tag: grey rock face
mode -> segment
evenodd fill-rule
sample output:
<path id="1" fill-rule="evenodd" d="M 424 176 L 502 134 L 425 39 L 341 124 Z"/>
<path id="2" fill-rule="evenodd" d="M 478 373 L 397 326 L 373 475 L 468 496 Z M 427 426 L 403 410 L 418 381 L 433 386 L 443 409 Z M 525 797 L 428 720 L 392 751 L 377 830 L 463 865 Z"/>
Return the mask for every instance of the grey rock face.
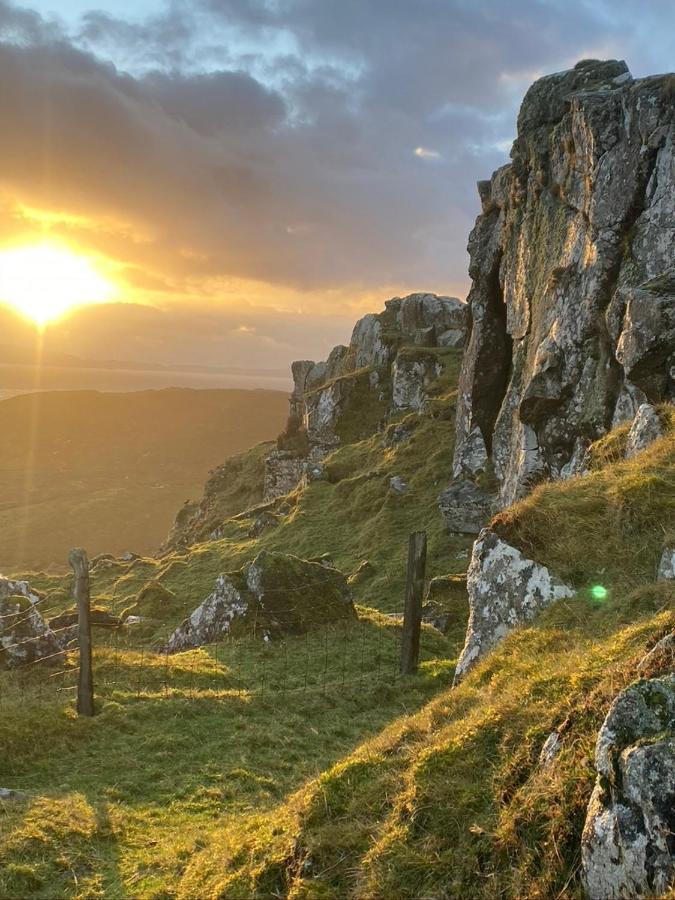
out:
<path id="1" fill-rule="evenodd" d="M 458 469 L 475 428 L 480 430 L 497 479 L 500 506 L 507 506 L 541 480 L 571 473 L 570 465 L 580 449 L 607 432 L 616 415 L 633 418 L 635 399 L 652 403 L 673 398 L 673 365 L 675 300 L 673 270 L 675 239 L 675 112 L 664 77 L 633 80 L 623 62 L 583 61 L 572 70 L 543 78 L 530 87 L 521 109 L 511 162 L 479 185 L 483 210 L 469 239 L 471 290 L 469 295 L 470 331 L 463 359 L 457 412 L 455 460 Z"/>
<path id="2" fill-rule="evenodd" d="M 392 370 L 392 402 L 395 409 L 411 409 L 418 412 L 422 412 L 428 401 L 428 388 L 439 376 L 442 368 L 435 357 L 421 350 L 419 353 L 398 354 L 394 362 Z"/>
<path id="3" fill-rule="evenodd" d="M 589 804 L 582 839 L 582 867 L 584 883 L 589 896 L 594 899 L 664 896 L 675 879 L 675 858 L 672 838 L 675 803 L 675 674 L 663 678 L 637 682 L 622 692 L 613 703 L 598 736 L 595 754 L 595 763 L 598 779 Z"/>
<path id="4" fill-rule="evenodd" d="M 674 580 L 675 578 L 675 548 L 665 548 L 662 554 L 657 571 L 657 581 Z"/>
<path id="5" fill-rule="evenodd" d="M 0 668 L 14 668 L 43 660 L 47 661 L 54 665 L 62 661 L 61 646 L 57 636 L 44 620 L 39 610 L 41 598 L 39 594 L 32 590 L 28 582 L 11 580 L 0 576 Z"/>
<path id="6" fill-rule="evenodd" d="M 265 460 L 265 469 L 264 490 L 263 497 L 266 502 L 284 496 L 294 490 L 301 481 L 305 473 L 305 461 L 290 451 L 275 450 Z"/>
<path id="7" fill-rule="evenodd" d="M 637 672 L 643 674 L 651 669 L 653 665 L 658 665 L 665 669 L 669 669 L 675 671 L 675 632 L 671 632 L 660 640 L 655 645 L 643 658 L 637 666 Z"/>
<path id="8" fill-rule="evenodd" d="M 655 409 L 649 403 L 644 403 L 638 409 L 627 438 L 625 456 L 628 460 L 636 455 L 664 434 L 662 426 Z"/>
<path id="9" fill-rule="evenodd" d="M 443 366 L 432 350 L 442 347 L 458 347 L 464 344 L 468 323 L 468 311 L 465 303 L 455 298 L 426 293 L 415 293 L 402 298 L 397 297 L 387 301 L 383 313 L 365 315 L 356 323 L 348 347 L 336 346 L 325 362 L 299 361 L 292 364 L 293 390 L 289 399 L 292 419 L 302 423 L 308 446 L 303 452 L 304 462 L 294 466 L 274 453 L 269 457 L 264 501 L 272 500 L 297 487 L 304 479 L 321 478 L 323 471 L 323 460 L 341 444 L 341 424 L 348 415 L 354 418 L 365 405 L 379 405 L 384 421 L 389 413 L 409 409 L 419 413 L 426 407 L 429 385 L 439 377 Z M 368 395 L 377 399 L 375 404 L 363 400 Z M 381 424 L 370 422 L 370 434 Z"/>
<path id="10" fill-rule="evenodd" d="M 473 665 L 518 625 L 529 622 L 542 610 L 558 599 L 573 596 L 573 590 L 549 572 L 546 567 L 524 557 L 520 551 L 505 542 L 489 529 L 483 529 L 474 545 L 467 576 L 467 585 L 470 612 L 465 644 L 457 665 L 455 681 L 459 681 Z"/>
<path id="11" fill-rule="evenodd" d="M 321 562 L 305 561 L 291 555 L 264 551 L 239 572 L 219 575 L 212 592 L 172 634 L 164 649 L 164 653 L 176 653 L 216 641 L 228 635 L 236 628 L 244 629 L 269 640 L 279 633 L 300 633 L 317 624 L 351 618 L 356 615 L 346 577 L 338 570 Z"/>
<path id="12" fill-rule="evenodd" d="M 496 498 L 480 489 L 469 479 L 455 480 L 438 498 L 438 503 L 447 531 L 451 533 L 478 534 L 496 511 Z"/>

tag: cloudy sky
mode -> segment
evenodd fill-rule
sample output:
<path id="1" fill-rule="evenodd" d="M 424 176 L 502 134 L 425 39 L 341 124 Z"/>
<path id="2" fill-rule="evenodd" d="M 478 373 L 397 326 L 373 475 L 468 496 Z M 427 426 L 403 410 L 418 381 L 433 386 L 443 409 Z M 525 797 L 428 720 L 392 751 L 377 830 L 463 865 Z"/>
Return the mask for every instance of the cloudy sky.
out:
<path id="1" fill-rule="evenodd" d="M 53 345 L 73 353 L 162 362 L 278 367 L 299 356 L 321 356 L 334 343 L 345 340 L 358 314 L 379 308 L 387 297 L 419 289 L 464 296 L 467 290 L 465 241 L 478 209 L 475 183 L 507 160 L 519 100 L 532 79 L 590 56 L 625 58 L 636 77 L 674 69 L 675 4 L 670 0 L 335 0 L 103 0 L 37 0 L 29 6 L 0 2 L 0 117 L 2 128 L 0 179 L 0 247 L 49 240 L 64 242 L 86 255 L 117 285 L 120 304 L 90 308 L 72 315 L 50 329 Z M 16 343 L 28 338 L 28 325 L 2 313 L 0 325 Z"/>

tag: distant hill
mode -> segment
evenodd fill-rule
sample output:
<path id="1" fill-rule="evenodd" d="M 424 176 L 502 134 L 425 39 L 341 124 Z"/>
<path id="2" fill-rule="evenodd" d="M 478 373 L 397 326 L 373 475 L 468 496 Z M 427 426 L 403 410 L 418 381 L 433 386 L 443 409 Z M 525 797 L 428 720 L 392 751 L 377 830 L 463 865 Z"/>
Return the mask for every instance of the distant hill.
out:
<path id="1" fill-rule="evenodd" d="M 94 391 L 61 391 L 17 396 L 0 403 L 0 572 L 29 568 L 62 569 L 71 546 L 84 545 L 91 555 L 103 552 L 118 554 L 128 549 L 141 554 L 154 551 L 166 535 L 178 507 L 186 499 L 199 496 L 207 472 L 229 456 L 278 434 L 287 414 L 287 398 L 283 392 L 256 390 L 207 390 L 169 389 L 131 393 L 101 393 Z"/>

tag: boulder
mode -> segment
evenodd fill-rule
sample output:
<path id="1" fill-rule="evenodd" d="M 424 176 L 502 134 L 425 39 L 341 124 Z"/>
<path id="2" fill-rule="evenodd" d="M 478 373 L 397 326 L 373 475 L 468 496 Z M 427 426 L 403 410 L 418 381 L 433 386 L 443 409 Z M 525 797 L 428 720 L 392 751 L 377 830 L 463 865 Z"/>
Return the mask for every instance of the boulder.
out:
<path id="1" fill-rule="evenodd" d="M 15 668 L 43 660 L 53 665 L 63 661 L 60 643 L 58 637 L 45 621 L 39 609 L 41 596 L 31 588 L 28 582 L 11 580 L 0 576 L 0 668 Z"/>
<path id="2" fill-rule="evenodd" d="M 524 557 L 518 549 L 508 544 L 486 527 L 480 534 L 473 547 L 472 556 L 467 575 L 467 587 L 469 602 L 469 619 L 465 643 L 457 665 L 455 681 L 459 681 L 475 663 L 517 626 L 531 621 L 544 609 L 557 600 L 573 596 L 574 590 L 556 577 L 544 566 Z"/>
<path id="3" fill-rule="evenodd" d="M 211 593 L 173 633 L 164 648 L 165 653 L 176 653 L 216 641 L 234 633 L 252 633 L 268 640 L 280 634 L 299 634 L 319 625 L 356 617 L 350 589 L 344 575 L 333 567 L 300 559 L 291 555 L 264 551 L 238 572 L 220 575 Z"/>
<path id="4" fill-rule="evenodd" d="M 665 896 L 675 881 L 675 849 L 673 845 L 673 812 L 675 805 L 675 674 L 663 678 L 640 681 L 626 688 L 614 701 L 599 732 L 595 752 L 595 765 L 598 775 L 588 808 L 582 839 L 582 875 L 587 894 L 593 899 Z"/>
<path id="5" fill-rule="evenodd" d="M 626 459 L 631 459 L 664 434 L 661 422 L 655 409 L 649 403 L 644 403 L 638 409 L 628 434 L 625 453 Z"/>
<path id="6" fill-rule="evenodd" d="M 389 486 L 390 490 L 397 494 L 401 495 L 406 493 L 408 489 L 408 485 L 403 480 L 400 476 L 390 476 L 389 482 Z"/>
<path id="7" fill-rule="evenodd" d="M 664 549 L 658 565 L 657 576 L 657 581 L 662 581 L 675 580 L 675 548 L 669 547 Z"/>
<path id="8" fill-rule="evenodd" d="M 438 498 L 438 503 L 447 531 L 451 533 L 477 534 L 485 527 L 496 511 L 496 497 L 482 490 L 472 481 L 468 479 L 455 480 Z"/>
<path id="9" fill-rule="evenodd" d="M 438 378 L 442 370 L 442 366 L 434 354 L 421 349 L 402 351 L 397 355 L 392 368 L 392 403 L 395 410 L 411 409 L 417 412 L 423 412 L 429 398 L 428 389 Z"/>

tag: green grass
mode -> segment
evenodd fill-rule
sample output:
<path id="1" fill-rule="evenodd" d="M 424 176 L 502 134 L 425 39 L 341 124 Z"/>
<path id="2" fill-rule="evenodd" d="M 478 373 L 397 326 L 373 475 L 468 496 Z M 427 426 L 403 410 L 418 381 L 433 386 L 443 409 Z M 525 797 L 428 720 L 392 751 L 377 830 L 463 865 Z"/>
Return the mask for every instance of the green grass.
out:
<path id="1" fill-rule="evenodd" d="M 95 605 L 113 612 L 131 611 L 147 616 L 145 624 L 113 632 L 96 629 L 95 669 L 98 686 L 98 716 L 88 721 L 74 716 L 70 694 L 45 690 L 39 671 L 20 683 L 18 674 L 0 674 L 0 785 L 26 791 L 23 801 L 0 804 L 0 897 L 268 898 L 579 897 L 579 838 L 595 775 L 591 758 L 598 729 L 617 691 L 635 679 L 637 662 L 656 641 L 675 626 L 675 585 L 654 583 L 657 558 L 675 533 L 674 430 L 671 410 L 661 410 L 668 434 L 631 462 L 622 461 L 625 426 L 594 446 L 589 477 L 539 486 L 530 496 L 495 519 L 493 526 L 507 539 L 575 585 L 579 592 L 510 635 L 455 688 L 449 688 L 467 614 L 461 584 L 471 538 L 445 535 L 435 498 L 450 479 L 454 425 L 455 379 L 449 358 L 426 414 L 418 418 L 410 440 L 386 450 L 378 433 L 344 445 L 326 460 L 324 476 L 292 496 L 280 525 L 250 540 L 249 496 L 239 483 L 259 470 L 263 450 L 255 448 L 226 470 L 207 508 L 222 537 L 173 551 L 162 558 L 98 564 L 91 578 Z M 219 573 L 237 570 L 263 549 L 311 558 L 327 553 L 346 574 L 371 563 L 353 583 L 360 617 L 266 645 L 248 635 L 168 658 L 152 651 L 209 594 Z M 394 678 L 400 646 L 400 621 L 390 614 L 402 609 L 408 533 L 421 527 L 428 532 L 428 576 L 451 575 L 437 593 L 438 610 L 452 613 L 447 636 L 425 626 L 421 669 L 415 678 Z M 31 574 L 30 579 L 56 610 L 70 608 L 70 576 Z M 562 750 L 547 769 L 537 763 L 541 746 L 554 728 L 562 735 Z M 388 489 L 393 474 L 409 485 L 403 496 Z M 608 589 L 604 601 L 595 600 L 590 589 L 596 583 Z M 63 688 L 73 684 L 73 671 L 52 680 Z"/>
<path id="2" fill-rule="evenodd" d="M 400 626 L 389 618 L 361 608 L 359 621 L 269 645 L 247 638 L 165 658 L 107 640 L 95 652 L 95 676 L 100 685 L 97 717 L 90 720 L 76 718 L 64 694 L 46 693 L 36 680 L 19 686 L 18 676 L 4 677 L 0 711 L 0 782 L 26 792 L 24 802 L 0 804 L 0 895 L 4 897 L 105 896 L 174 896 L 188 860 L 222 830 L 243 816 L 263 813 L 400 715 L 415 710 L 452 679 L 449 643 L 433 629 L 424 629 L 421 675 L 403 680 L 395 676 L 400 643 Z"/>

